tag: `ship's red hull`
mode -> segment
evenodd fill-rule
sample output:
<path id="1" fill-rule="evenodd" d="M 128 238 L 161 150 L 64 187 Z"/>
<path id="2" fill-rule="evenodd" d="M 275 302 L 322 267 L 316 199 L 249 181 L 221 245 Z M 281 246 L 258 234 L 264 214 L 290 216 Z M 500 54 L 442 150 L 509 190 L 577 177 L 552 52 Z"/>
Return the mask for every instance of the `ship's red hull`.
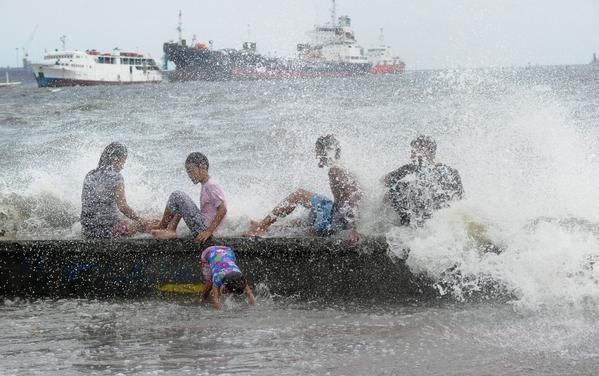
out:
<path id="1" fill-rule="evenodd" d="M 405 64 L 377 64 L 379 65 L 374 65 L 370 70 L 371 75 L 372 74 L 391 74 L 402 73 L 405 69 Z"/>

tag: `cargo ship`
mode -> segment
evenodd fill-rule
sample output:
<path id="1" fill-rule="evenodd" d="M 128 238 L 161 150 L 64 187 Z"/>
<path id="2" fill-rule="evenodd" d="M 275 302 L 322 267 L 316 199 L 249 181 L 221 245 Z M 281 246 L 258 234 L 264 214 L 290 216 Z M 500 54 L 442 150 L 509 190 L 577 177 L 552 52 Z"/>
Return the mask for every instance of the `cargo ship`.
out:
<path id="1" fill-rule="evenodd" d="M 177 42 L 168 42 L 163 45 L 166 60 L 175 63 L 176 69 L 169 76 L 170 80 L 176 81 L 199 80 L 228 80 L 293 78 L 339 77 L 355 76 L 368 74 L 372 67 L 364 50 L 357 42 L 351 26 L 351 19 L 346 16 L 337 18 L 335 14 L 335 4 L 333 0 L 333 8 L 330 22 L 324 25 L 317 25 L 311 33 L 311 41 L 297 45 L 297 57 L 292 59 L 266 57 L 257 52 L 256 43 L 252 41 L 243 42 L 242 49 L 228 49 L 214 50 L 212 41 L 206 44 L 192 42 L 189 46 L 182 36 L 181 11 L 179 15 L 179 38 Z"/>
<path id="2" fill-rule="evenodd" d="M 31 65 L 34 75 L 39 87 L 51 87 L 120 84 L 153 83 L 162 82 L 162 73 L 155 60 L 140 53 L 134 52 L 122 52 L 116 49 L 111 52 L 102 53 L 95 50 L 79 51 L 54 51 L 46 54 L 42 62 Z"/>

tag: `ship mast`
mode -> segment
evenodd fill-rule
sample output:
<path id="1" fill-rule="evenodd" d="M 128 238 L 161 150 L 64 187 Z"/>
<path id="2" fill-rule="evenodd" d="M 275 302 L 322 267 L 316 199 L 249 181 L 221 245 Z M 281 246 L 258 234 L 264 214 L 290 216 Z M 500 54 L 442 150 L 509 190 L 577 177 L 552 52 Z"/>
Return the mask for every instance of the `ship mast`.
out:
<path id="1" fill-rule="evenodd" d="M 384 45 L 384 28 L 380 28 L 380 30 L 379 41 L 381 45 Z"/>
<path id="2" fill-rule="evenodd" d="M 331 26 L 334 27 L 336 26 L 336 1 L 334 0 L 332 0 L 331 17 Z"/>
<path id="3" fill-rule="evenodd" d="M 182 12 L 183 11 L 179 10 L 178 21 L 178 25 L 176 29 L 178 32 L 178 41 L 180 45 L 182 42 L 182 29 L 183 31 L 182 24 Z"/>

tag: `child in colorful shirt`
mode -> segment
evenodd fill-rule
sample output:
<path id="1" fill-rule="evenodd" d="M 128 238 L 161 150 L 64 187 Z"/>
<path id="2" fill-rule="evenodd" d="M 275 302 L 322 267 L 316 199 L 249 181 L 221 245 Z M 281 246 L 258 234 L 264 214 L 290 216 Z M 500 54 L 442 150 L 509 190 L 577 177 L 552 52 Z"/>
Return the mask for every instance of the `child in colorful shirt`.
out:
<path id="1" fill-rule="evenodd" d="M 255 298 L 252 290 L 236 263 L 236 255 L 232 248 L 227 246 L 212 246 L 207 248 L 202 252 L 201 259 L 202 269 L 206 283 L 201 297 L 204 302 L 211 292 L 212 298 L 212 304 L 216 309 L 220 309 L 222 305 L 221 300 L 221 295 L 232 292 L 239 294 L 245 292 L 248 297 L 248 301 L 251 305 L 255 304 Z"/>

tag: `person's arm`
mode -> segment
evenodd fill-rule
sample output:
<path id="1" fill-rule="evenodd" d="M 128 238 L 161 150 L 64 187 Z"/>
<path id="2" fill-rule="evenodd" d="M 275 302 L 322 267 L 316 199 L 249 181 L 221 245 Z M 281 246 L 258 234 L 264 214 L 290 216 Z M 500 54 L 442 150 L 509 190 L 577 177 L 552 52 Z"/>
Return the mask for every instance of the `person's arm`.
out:
<path id="1" fill-rule="evenodd" d="M 246 294 L 248 298 L 248 302 L 250 305 L 254 305 L 256 303 L 256 299 L 251 288 L 248 284 L 246 284 L 245 291 Z"/>
<path id="2" fill-rule="evenodd" d="M 203 290 L 201 294 L 200 300 L 201 302 L 205 302 L 207 300 L 213 286 L 212 280 L 208 280 L 205 285 Z"/>
<path id="3" fill-rule="evenodd" d="M 213 285 L 211 268 L 210 267 L 209 262 L 210 248 L 206 248 L 202 253 L 200 258 L 201 260 L 201 266 L 203 277 L 204 277 L 205 285 L 201 295 L 201 301 L 204 302 L 207 300 L 210 293 Z"/>
<path id="4" fill-rule="evenodd" d="M 144 220 L 135 213 L 132 208 L 128 205 L 125 193 L 124 185 L 122 182 L 117 184 L 115 190 L 117 205 L 118 209 L 128 218 L 145 226 Z"/>
<path id="5" fill-rule="evenodd" d="M 346 211 L 344 215 L 351 227 L 351 229 L 348 235 L 348 239 L 352 242 L 358 242 L 361 237 L 357 229 L 358 204 L 362 197 L 362 192 L 354 178 L 348 177 L 348 172 L 340 168 L 332 171 L 334 175 L 334 180 L 339 184 L 339 188 L 343 193 L 346 199 L 345 200 L 344 210 Z"/>
<path id="6" fill-rule="evenodd" d="M 454 199 L 459 200 L 463 199 L 464 195 L 464 191 L 462 182 L 458 171 L 454 169 L 453 172 L 454 183 L 455 189 Z"/>
<path id="7" fill-rule="evenodd" d="M 213 285 L 211 291 L 212 289 L 212 304 L 215 309 L 220 309 L 222 308 L 222 304 L 220 300 L 220 288 L 219 288 L 215 285 Z"/>
<path id="8" fill-rule="evenodd" d="M 348 218 L 352 227 L 348 236 L 348 240 L 352 242 L 356 242 L 360 241 L 361 237 L 357 229 L 358 209 L 358 204 L 362 197 L 362 192 L 356 184 L 351 188 L 354 190 L 350 197 L 350 199 L 348 202 L 350 213 L 348 213 Z"/>
<path id="9" fill-rule="evenodd" d="M 199 233 L 195 239 L 197 241 L 201 243 L 205 242 L 209 237 L 213 235 L 214 232 L 218 227 L 224 218 L 227 212 L 227 209 L 224 203 L 220 203 L 222 205 L 218 206 L 216 215 L 214 219 L 206 231 Z"/>
<path id="10" fill-rule="evenodd" d="M 408 164 L 401 167 L 385 175 L 382 180 L 385 186 L 389 188 L 396 184 L 400 180 L 404 178 L 407 175 L 414 169 L 412 165 Z"/>

